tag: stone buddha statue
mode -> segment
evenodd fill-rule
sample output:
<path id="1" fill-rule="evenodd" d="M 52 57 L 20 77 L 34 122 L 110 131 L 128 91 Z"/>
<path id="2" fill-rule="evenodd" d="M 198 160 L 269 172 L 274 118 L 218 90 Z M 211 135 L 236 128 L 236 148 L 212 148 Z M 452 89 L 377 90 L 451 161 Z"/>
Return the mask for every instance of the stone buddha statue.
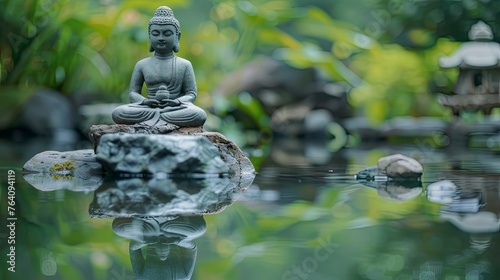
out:
<path id="1" fill-rule="evenodd" d="M 130 104 L 119 106 L 112 112 L 112 118 L 117 124 L 159 126 L 168 124 L 172 124 L 182 127 L 195 127 L 204 125 L 207 116 L 204 110 L 193 104 L 197 94 L 196 82 L 194 72 L 190 62 L 173 54 L 179 51 L 180 25 L 169 7 L 162 6 L 157 9 L 148 26 L 150 45 L 150 52 L 154 52 L 153 56 L 140 60 L 135 66 L 131 77 L 129 98 Z M 147 87 L 147 98 L 140 93 L 144 82 Z"/>

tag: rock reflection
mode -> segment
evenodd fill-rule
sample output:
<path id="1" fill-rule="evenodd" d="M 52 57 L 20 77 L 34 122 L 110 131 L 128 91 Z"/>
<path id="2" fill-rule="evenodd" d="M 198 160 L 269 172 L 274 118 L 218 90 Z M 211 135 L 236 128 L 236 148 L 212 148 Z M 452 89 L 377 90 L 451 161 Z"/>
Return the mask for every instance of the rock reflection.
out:
<path id="1" fill-rule="evenodd" d="M 377 191 L 378 195 L 384 198 L 396 201 L 404 201 L 412 199 L 418 196 L 422 191 L 422 184 L 420 180 L 413 180 L 409 180 L 393 181 L 377 182 Z"/>
<path id="2" fill-rule="evenodd" d="M 442 211 L 461 213 L 473 213 L 478 212 L 482 202 L 482 193 L 480 190 L 459 188 L 451 180 L 442 180 L 428 185 L 426 189 L 426 195 L 429 201 L 444 204 Z"/>
<path id="3" fill-rule="evenodd" d="M 101 218 L 106 217 L 124 217 L 198 215 L 219 212 L 232 203 L 249 185 L 231 179 L 227 177 L 194 179 L 178 178 L 126 178 L 107 182 L 94 192 L 94 198 L 89 209 L 89 214 L 93 217 Z"/>
<path id="4" fill-rule="evenodd" d="M 417 197 L 422 191 L 422 183 L 419 177 L 415 178 L 408 178 L 396 177 L 394 178 L 383 175 L 379 172 L 379 168 L 375 167 L 371 167 L 361 171 L 355 176 L 358 182 L 366 186 L 377 190 L 377 194 L 381 197 L 389 200 L 402 202 Z"/>
<path id="5" fill-rule="evenodd" d="M 450 180 L 442 180 L 429 185 L 426 190 L 426 195 L 429 201 L 435 202 L 443 204 L 439 212 L 440 219 L 449 222 L 462 231 L 470 234 L 470 249 L 480 255 L 491 246 L 491 234 L 500 231 L 500 220 L 499 218 L 500 210 L 498 206 L 500 202 L 500 194 L 498 191 L 498 184 L 476 181 L 474 185 L 472 181 L 467 177 L 468 180 L 458 180 L 454 182 Z M 465 176 L 459 176 L 465 178 Z"/>
<path id="6" fill-rule="evenodd" d="M 203 235 L 206 230 L 206 224 L 202 216 L 182 216 L 177 218 L 165 217 L 133 218 L 116 218 L 113 222 L 112 227 L 114 232 L 118 235 L 125 238 L 130 239 L 129 251 L 133 270 L 136 275 L 137 279 L 191 279 L 195 265 L 197 252 L 197 248 L 193 240 Z"/>

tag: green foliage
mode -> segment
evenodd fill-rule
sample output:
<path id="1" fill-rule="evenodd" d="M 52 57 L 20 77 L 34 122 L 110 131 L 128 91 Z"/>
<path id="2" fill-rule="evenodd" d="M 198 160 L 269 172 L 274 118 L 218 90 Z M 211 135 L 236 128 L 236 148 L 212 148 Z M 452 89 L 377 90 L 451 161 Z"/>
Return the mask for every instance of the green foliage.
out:
<path id="1" fill-rule="evenodd" d="M 8 127 L 15 119 L 17 112 L 16 107 L 27 99 L 33 92 L 33 88 L 28 87 L 6 86 L 2 86 L 0 89 L 0 96 L 2 96 L 2 101 L 0 104 L 0 128 Z"/>
<path id="2" fill-rule="evenodd" d="M 464 39 L 472 21 L 481 18 L 491 24 L 498 9 L 492 9 L 483 1 L 410 1 L 364 0 L 360 11 L 366 10 L 368 15 L 364 17 L 346 1 L 331 3 L 323 1 L 280 0 L 266 1 L 217 0 L 203 3 L 184 0 L 177 0 L 166 3 L 176 11 L 182 26 L 181 49 L 179 55 L 188 59 L 195 65 L 199 94 L 197 104 L 203 107 L 214 107 L 217 115 L 222 116 L 235 107 L 248 113 L 250 121 L 263 131 L 270 130 L 270 121 L 254 99 L 242 98 L 237 92 L 234 98 L 224 100 L 211 94 L 227 74 L 262 54 L 271 55 L 299 68 L 316 67 L 330 80 L 345 82 L 354 88 L 349 99 L 359 115 L 365 116 L 376 123 L 401 115 L 424 116 L 443 116 L 443 110 L 435 101 L 434 92 L 450 90 L 457 72 L 442 72 L 437 66 L 438 56 L 449 53 L 458 46 L 450 40 L 438 39 L 449 35 L 460 40 Z M 0 5 L 0 85 L 2 92 L 8 95 L 9 108 L 15 108 L 26 99 L 26 95 L 15 92 L 22 87 L 45 87 L 55 89 L 65 94 L 76 92 L 99 93 L 102 101 L 128 101 L 127 89 L 133 65 L 140 59 L 148 56 L 147 22 L 159 4 L 152 1 L 126 0 L 122 1 L 32 0 L 25 1 L 3 0 Z M 214 128 L 236 131 L 245 126 L 230 119 L 214 117 Z"/>
<path id="3" fill-rule="evenodd" d="M 353 106 L 363 110 L 368 119 L 376 123 L 398 116 L 409 115 L 417 117 L 424 116 L 443 116 L 443 108 L 438 105 L 433 94 L 430 90 L 430 84 L 439 84 L 441 90 L 452 85 L 446 73 L 439 70 L 436 63 L 439 56 L 457 46 L 444 40 L 438 43 L 435 48 L 421 51 L 412 51 L 397 45 L 386 45 L 382 48 L 375 48 L 351 58 L 350 67 L 363 78 L 363 84 L 353 89 L 350 96 L 350 100 Z"/>
<path id="4" fill-rule="evenodd" d="M 316 67 L 328 78 L 335 81 L 344 81 L 353 87 L 349 100 L 359 115 L 365 116 L 375 124 L 396 116 L 410 115 L 415 117 L 424 116 L 445 116 L 445 110 L 435 102 L 435 92 L 447 92 L 452 87 L 456 72 L 442 72 L 437 65 L 438 56 L 451 53 L 458 45 L 447 40 L 440 40 L 431 47 L 423 50 L 410 49 L 394 44 L 382 44 L 373 37 L 368 36 L 355 25 L 335 19 L 323 10 L 316 7 L 299 7 L 292 5 L 291 1 L 272 1 L 264 8 L 245 1 L 228 1 L 218 1 L 211 11 L 211 19 L 203 26 L 210 26 L 211 33 L 203 41 L 203 50 L 215 49 L 214 43 L 228 42 L 208 61 L 209 69 L 218 69 L 221 74 L 238 67 L 259 53 L 269 53 L 297 68 Z M 217 104 L 217 99 L 213 99 L 213 103 L 220 115 L 224 115 L 223 107 L 229 110 L 238 104 L 238 98 L 223 106 Z M 203 82 L 204 88 L 214 88 L 214 81 L 221 80 L 220 76 L 210 76 L 209 81 Z M 413 35 L 416 40 L 426 41 L 426 33 L 414 31 Z M 254 123 L 260 123 L 259 129 L 270 128 L 269 122 L 263 124 L 254 113 Z M 209 38 L 218 38 L 213 42 Z"/>
<path id="5" fill-rule="evenodd" d="M 157 8 L 157 4 L 148 1 L 128 0 L 112 5 L 97 5 L 92 1 L 60 0 L 40 0 L 22 1 L 6 0 L 0 2 L 0 43 L 1 55 L 0 81 L 2 86 L 9 85 L 20 87 L 31 86 L 52 88 L 66 94 L 76 91 L 103 91 L 115 96 L 127 87 L 131 69 L 138 57 L 129 55 L 137 44 L 134 28 L 130 26 L 130 21 L 142 21 L 145 27 L 148 20 L 137 11 L 151 11 Z M 188 4 L 189 1 L 169 1 L 172 7 Z M 138 41 L 147 41 L 147 36 Z M 132 66 L 124 68 L 124 64 Z"/>
<path id="6" fill-rule="evenodd" d="M 77 13 L 85 9 L 85 5 L 80 2 L 70 6 L 54 1 L 37 1 L 4 1 L 0 2 L 1 8 L 2 28 L 1 33 L 6 35 L 1 42 L 3 67 L 2 84 L 19 85 L 39 85 L 58 89 L 63 88 L 65 83 L 75 71 L 75 64 L 79 50 L 91 26 L 85 19 Z"/>
<path id="7" fill-rule="evenodd" d="M 500 40 L 500 26 L 496 20 L 500 14 L 500 9 L 498 5 L 494 5 L 494 1 L 484 0 L 451 1 L 447 0 L 419 1 L 385 0 L 367 0 L 366 3 L 373 8 L 364 19 L 365 29 L 366 32 L 384 42 L 396 42 L 407 47 L 418 48 L 428 48 L 436 44 L 437 40 L 443 37 L 452 38 L 458 41 L 467 41 L 470 26 L 481 20 L 491 25 L 494 32 L 496 31 L 495 38 L 496 41 Z"/>

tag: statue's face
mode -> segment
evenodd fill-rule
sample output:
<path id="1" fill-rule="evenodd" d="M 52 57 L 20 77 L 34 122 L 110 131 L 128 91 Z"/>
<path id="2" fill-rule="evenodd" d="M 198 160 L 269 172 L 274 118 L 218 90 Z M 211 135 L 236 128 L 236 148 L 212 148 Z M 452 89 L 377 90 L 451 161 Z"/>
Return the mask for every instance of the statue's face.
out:
<path id="1" fill-rule="evenodd" d="M 150 28 L 150 42 L 151 46 L 157 53 L 164 54 L 170 53 L 173 51 L 174 47 L 178 42 L 178 38 L 177 36 L 175 27 L 172 25 L 161 25 L 153 24 Z"/>

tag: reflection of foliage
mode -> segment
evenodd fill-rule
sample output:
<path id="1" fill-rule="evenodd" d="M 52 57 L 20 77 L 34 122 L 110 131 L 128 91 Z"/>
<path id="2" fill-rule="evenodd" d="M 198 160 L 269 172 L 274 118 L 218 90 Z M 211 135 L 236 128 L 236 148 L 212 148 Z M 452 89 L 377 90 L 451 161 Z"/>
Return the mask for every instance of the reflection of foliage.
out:
<path id="1" fill-rule="evenodd" d="M 19 176 L 16 186 L 16 215 L 17 219 L 16 240 L 16 260 L 18 260 L 15 279 L 38 279 L 43 278 L 42 273 L 48 276 L 54 275 L 62 279 L 111 279 L 104 275 L 112 269 L 112 265 L 116 265 L 121 269 L 129 264 L 128 251 L 128 246 L 119 247 L 115 244 L 109 244 L 116 237 L 110 229 L 109 221 L 103 220 L 89 220 L 87 212 L 85 211 L 92 199 L 91 195 L 61 190 L 50 192 L 40 192 L 27 184 Z M 0 273 L 0 279 L 13 279 L 11 274 L 6 269 Z M 6 211 L 2 211 L 0 218 L 6 219 Z M 14 161 L 14 165 L 20 166 L 24 163 Z M 6 208 L 7 204 L 0 202 L 0 206 Z M 122 255 L 117 255 L 116 251 L 122 251 Z M 19 262 L 23 263 L 24 268 L 19 267 Z M 94 236 L 95 231 L 100 233 Z"/>
<path id="2" fill-rule="evenodd" d="M 432 232 L 432 222 L 439 208 L 430 207 L 422 214 L 422 204 L 426 198 L 421 197 L 402 203 L 392 202 L 378 196 L 376 190 L 365 188 L 353 189 L 345 184 L 331 184 L 319 194 L 316 202 L 296 201 L 286 205 L 276 205 L 259 202 L 258 207 L 237 203 L 216 216 L 206 216 L 208 226 L 206 236 L 210 241 L 211 248 L 201 248 L 198 266 L 206 279 L 296 279 L 292 277 L 282 277 L 286 271 L 316 263 L 315 268 L 307 273 L 309 279 L 354 279 L 357 273 L 363 273 L 375 263 L 372 257 L 380 262 L 390 262 L 394 257 L 403 262 L 396 265 L 381 268 L 382 272 L 389 274 L 411 269 L 414 261 L 426 260 L 427 254 L 415 256 L 415 243 L 426 241 L 421 236 L 421 231 Z M 252 267 L 260 267 L 249 276 L 247 274 Z M 325 256 L 317 259 L 317 255 Z M 412 234 L 410 239 L 406 234 Z M 379 252 L 385 253 L 382 257 Z"/>

